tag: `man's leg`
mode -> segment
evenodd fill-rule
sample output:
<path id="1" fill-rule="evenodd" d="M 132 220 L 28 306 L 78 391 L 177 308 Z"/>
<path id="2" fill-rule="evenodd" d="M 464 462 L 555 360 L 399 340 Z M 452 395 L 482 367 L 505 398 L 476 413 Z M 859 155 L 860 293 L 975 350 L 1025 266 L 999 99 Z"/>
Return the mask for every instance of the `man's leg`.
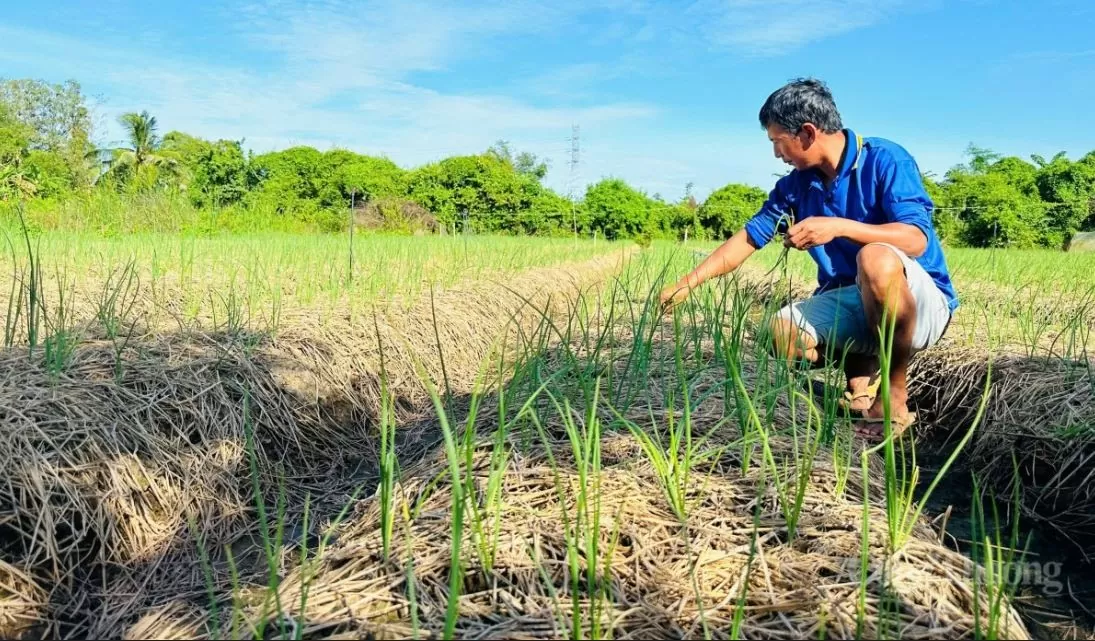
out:
<path id="1" fill-rule="evenodd" d="M 844 361 L 844 368 L 847 384 L 848 407 L 853 411 L 859 412 L 869 409 L 875 400 L 875 395 L 871 389 L 871 385 L 875 380 L 879 372 L 879 364 L 877 356 L 870 354 L 848 353 Z"/>
<path id="2" fill-rule="evenodd" d="M 775 317 L 772 322 L 773 349 L 778 356 L 792 360 L 805 361 L 814 366 L 839 366 L 841 354 L 832 354 L 831 363 L 824 344 L 818 342 L 814 336 L 800 328 L 791 319 Z M 875 395 L 871 389 L 871 384 L 875 381 L 880 370 L 877 355 L 848 352 L 843 358 L 843 368 L 846 379 L 847 407 L 853 411 L 860 412 L 870 408 L 875 399 Z"/>
<path id="3" fill-rule="evenodd" d="M 860 353 L 866 345 L 855 346 L 867 332 L 860 293 L 856 287 L 846 287 L 818 294 L 785 307 L 772 317 L 769 327 L 771 332 L 773 352 L 778 356 L 792 360 L 804 361 L 815 367 L 839 365 L 842 357 L 850 395 L 862 394 L 866 392 L 872 378 L 877 372 L 877 360 L 873 355 Z M 845 347 L 851 348 L 845 355 Z"/>
<path id="4" fill-rule="evenodd" d="M 868 326 L 873 331 L 877 332 L 885 316 L 887 333 L 892 322 L 893 336 L 890 363 L 889 389 L 891 418 L 902 425 L 908 417 L 907 369 L 913 352 L 913 340 L 916 329 L 916 303 L 907 280 L 903 261 L 893 248 L 879 244 L 871 244 L 863 247 L 858 256 L 859 287 Z M 882 418 L 884 414 L 883 399 L 879 395 L 864 413 L 867 418 Z M 881 423 L 861 424 L 857 431 L 874 436 L 882 430 Z"/>

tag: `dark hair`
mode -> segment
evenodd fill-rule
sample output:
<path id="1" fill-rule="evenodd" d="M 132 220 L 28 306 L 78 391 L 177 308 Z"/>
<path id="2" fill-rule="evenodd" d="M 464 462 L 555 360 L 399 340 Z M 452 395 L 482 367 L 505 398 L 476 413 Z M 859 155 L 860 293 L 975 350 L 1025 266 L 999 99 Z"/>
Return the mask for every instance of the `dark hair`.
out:
<path id="1" fill-rule="evenodd" d="M 824 82 L 810 78 L 799 78 L 785 85 L 771 94 L 766 100 L 759 113 L 760 126 L 766 128 L 773 122 L 793 134 L 799 133 L 803 125 L 808 122 L 813 124 L 826 133 L 835 133 L 843 129 L 841 118 L 830 91 Z"/>

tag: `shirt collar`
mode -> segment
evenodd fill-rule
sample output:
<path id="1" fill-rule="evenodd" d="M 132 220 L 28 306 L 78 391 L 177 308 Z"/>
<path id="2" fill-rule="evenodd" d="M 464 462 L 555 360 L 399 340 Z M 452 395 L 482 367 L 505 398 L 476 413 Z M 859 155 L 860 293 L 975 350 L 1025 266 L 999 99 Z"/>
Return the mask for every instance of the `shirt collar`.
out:
<path id="1" fill-rule="evenodd" d="M 837 178 L 844 178 L 857 167 L 862 155 L 862 141 L 852 129 L 846 127 L 843 131 L 846 137 L 846 144 Z"/>
<path id="2" fill-rule="evenodd" d="M 862 140 L 858 138 L 856 133 L 848 127 L 842 130 L 846 137 L 846 143 L 841 157 L 837 175 L 832 184 L 836 184 L 842 180 L 858 167 L 862 159 Z M 824 180 L 819 170 L 811 171 L 810 182 L 810 187 L 824 190 Z"/>

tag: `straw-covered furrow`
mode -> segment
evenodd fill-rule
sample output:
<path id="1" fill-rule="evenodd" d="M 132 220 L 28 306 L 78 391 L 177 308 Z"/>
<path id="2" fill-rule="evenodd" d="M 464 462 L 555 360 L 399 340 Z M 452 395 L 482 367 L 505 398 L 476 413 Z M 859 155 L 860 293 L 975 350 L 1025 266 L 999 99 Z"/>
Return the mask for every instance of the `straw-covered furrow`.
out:
<path id="1" fill-rule="evenodd" d="M 1025 514 L 1074 539 L 1088 554 L 1095 553 L 1095 539 L 1089 534 L 1095 523 L 1095 391 L 1090 362 L 1008 355 L 987 356 L 983 351 L 959 348 L 940 348 L 922 353 L 914 362 L 911 374 L 913 397 L 925 420 L 923 432 L 955 444 L 972 425 L 984 401 L 983 417 L 968 447 L 973 469 L 1005 499 L 1012 497 L 1015 483 L 1019 483 L 1020 507 Z M 990 375 L 987 398 L 983 395 Z"/>
<path id="2" fill-rule="evenodd" d="M 47 611 L 47 594 L 32 577 L 5 561 L 0 560 L 0 638 L 14 638 L 25 631 L 34 629 Z"/>
<path id="3" fill-rule="evenodd" d="M 920 527 L 896 554 L 886 553 L 882 484 L 875 469 L 869 477 L 869 532 L 864 555 L 862 482 L 855 473 L 841 492 L 832 465 L 821 457 L 814 463 L 796 534 L 790 538 L 775 494 L 760 464 L 743 471 L 737 447 L 729 447 L 716 462 L 697 465 L 688 482 L 687 526 L 668 508 L 659 475 L 630 435 L 604 433 L 604 467 L 582 469 L 567 441 L 524 451 L 514 443 L 500 476 L 500 500 L 485 514 L 482 537 L 468 509 L 460 553 L 461 592 L 452 621 L 456 638 L 701 638 L 730 638 L 738 625 L 740 638 L 970 638 L 987 630 L 989 596 L 975 591 L 971 561 L 939 544 L 929 528 Z M 359 502 L 335 543 L 313 561 L 290 570 L 279 589 L 282 617 L 270 616 L 272 599 L 263 604 L 247 596 L 237 618 L 228 599 L 220 604 L 222 633 L 253 637 L 261 633 L 309 638 L 409 638 L 416 633 L 436 639 L 443 632 L 450 595 L 453 487 L 447 461 L 440 455 L 405 470 L 395 493 L 399 506 L 390 551 L 384 558 L 381 505 L 376 496 Z M 471 460 L 469 505 L 487 506 L 495 452 L 480 450 Z M 178 617 L 163 617 L 163 609 L 151 608 L 135 625 L 144 633 L 166 638 L 185 624 L 184 609 Z M 1006 603 L 995 620 L 1000 638 L 1029 638 L 1026 628 Z M 793 461 L 789 442 L 772 440 L 776 457 Z"/>
<path id="4" fill-rule="evenodd" d="M 13 636 L 32 613 L 39 617 L 35 634 L 86 633 L 86 615 L 100 604 L 88 600 L 89 589 L 121 567 L 140 569 L 128 599 L 137 601 L 142 583 L 160 572 L 179 572 L 170 559 L 194 563 L 195 537 L 221 545 L 258 530 L 250 476 L 254 469 L 267 502 L 276 503 L 276 479 L 290 478 L 289 491 L 341 505 L 354 485 L 376 478 L 376 418 L 379 410 L 381 353 L 401 420 L 420 415 L 426 395 L 415 366 L 436 381 L 447 380 L 455 394 L 471 389 L 478 367 L 506 335 L 514 342 L 517 327 L 540 323 L 558 299 L 570 300 L 620 267 L 621 255 L 526 273 L 505 284 L 476 283 L 427 298 L 406 314 L 382 314 L 316 323 L 305 314 L 287 316 L 277 336 L 184 332 L 136 338 L 119 354 L 113 341 L 89 341 L 78 345 L 63 371 L 53 372 L 44 365 L 42 349 L 17 348 L 0 352 L 0 462 L 7 480 L 0 488 L 0 627 L 0 636 Z M 317 515 L 333 507 L 317 499 L 313 506 Z M 298 513 L 303 495 L 288 499 Z M 254 460 L 249 460 L 247 444 L 253 439 Z"/>
<path id="5" fill-rule="evenodd" d="M 288 638 L 397 638 L 445 636 L 447 624 L 455 638 L 834 638 L 1030 638 L 1018 616 L 982 569 L 944 545 L 923 519 L 913 522 L 896 552 L 891 548 L 882 460 L 870 456 L 866 483 L 844 433 L 836 453 L 825 446 L 814 456 L 805 453 L 819 426 L 806 424 L 805 400 L 793 413 L 783 394 L 773 398 L 768 428 L 771 460 L 767 462 L 760 431 L 742 430 L 721 393 L 726 372 L 711 362 L 711 339 L 706 336 L 701 350 L 675 354 L 673 340 L 647 344 L 640 395 L 613 391 L 603 376 L 638 376 L 635 354 L 619 353 L 596 370 L 604 400 L 592 422 L 580 389 L 596 385 L 588 368 L 565 346 L 536 358 L 539 381 L 550 376 L 553 384 L 522 419 L 514 407 L 499 421 L 497 399 L 487 400 L 474 423 L 477 448 L 465 452 L 460 426 L 454 423 L 456 451 L 405 459 L 386 505 L 383 485 L 372 496 L 352 503 L 348 517 L 330 539 L 294 540 L 278 553 L 276 599 L 261 580 L 234 590 L 223 554 L 215 557 L 212 598 L 199 587 L 184 595 L 173 585 L 126 614 L 90 628 L 97 635 L 114 636 Z M 686 420 L 680 401 L 668 397 L 684 383 L 694 397 Z M 749 390 L 772 372 L 755 372 L 756 363 L 741 363 Z M 133 590 L 132 583 L 107 586 L 116 603 Z M 654 462 L 654 454 L 685 457 L 669 469 Z M 457 562 L 451 552 L 454 522 L 462 525 Z M 200 570 L 192 565 L 186 572 L 186 585 L 201 586 Z M 633 399 L 624 414 L 635 433 L 610 408 Z M 808 479 L 795 509 L 796 479 Z M 794 534 L 788 524 L 788 510 L 796 510 Z M 682 499 L 684 520 L 673 506 Z M 797 443 L 778 433 L 796 434 Z"/>

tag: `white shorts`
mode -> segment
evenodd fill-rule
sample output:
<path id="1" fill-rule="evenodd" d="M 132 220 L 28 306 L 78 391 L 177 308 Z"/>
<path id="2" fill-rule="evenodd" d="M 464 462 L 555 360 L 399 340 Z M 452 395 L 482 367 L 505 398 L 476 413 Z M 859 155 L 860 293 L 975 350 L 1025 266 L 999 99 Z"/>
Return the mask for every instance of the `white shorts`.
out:
<path id="1" fill-rule="evenodd" d="M 862 303 L 858 284 L 826 291 L 783 308 L 777 314 L 778 318 L 789 319 L 821 345 L 834 346 L 834 357 L 839 358 L 846 345 L 850 353 L 877 354 L 879 345 L 878 328 L 869 326 Z M 894 246 L 883 243 L 874 243 L 889 248 L 899 256 L 903 263 L 906 279 L 916 304 L 916 320 L 912 351 L 921 351 L 933 345 L 941 338 L 951 319 L 951 314 L 946 297 L 921 265 Z"/>

